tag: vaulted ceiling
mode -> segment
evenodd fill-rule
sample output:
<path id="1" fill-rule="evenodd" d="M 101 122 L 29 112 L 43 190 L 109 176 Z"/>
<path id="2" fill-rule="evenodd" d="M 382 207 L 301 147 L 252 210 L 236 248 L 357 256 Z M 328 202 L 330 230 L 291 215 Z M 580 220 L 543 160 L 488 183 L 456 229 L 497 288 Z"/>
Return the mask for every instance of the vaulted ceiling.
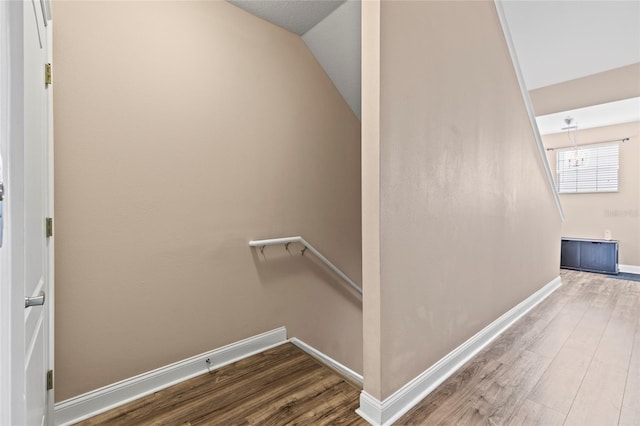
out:
<path id="1" fill-rule="evenodd" d="M 361 26 L 360 13 L 360 0 L 227 0 L 233 4 L 257 16 L 273 23 L 301 36 L 358 118 L 360 118 L 361 102 L 361 91 L 360 30 Z"/>
<path id="2" fill-rule="evenodd" d="M 227 0 L 231 3 L 253 14 L 301 36 L 321 21 L 346 0 Z"/>
<path id="3" fill-rule="evenodd" d="M 508 0 L 502 2 L 527 88 L 531 90 L 640 62 L 640 1 L 582 0 L 570 1 L 546 0 L 522 1 Z M 360 0 L 228 0 L 232 3 L 254 14 L 301 36 L 314 54 L 356 115 L 360 116 Z"/>

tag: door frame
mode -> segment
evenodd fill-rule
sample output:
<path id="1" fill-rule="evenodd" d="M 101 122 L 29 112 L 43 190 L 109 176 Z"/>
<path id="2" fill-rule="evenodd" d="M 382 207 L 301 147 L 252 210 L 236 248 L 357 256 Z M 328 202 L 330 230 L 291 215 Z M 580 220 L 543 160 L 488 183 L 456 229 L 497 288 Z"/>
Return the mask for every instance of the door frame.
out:
<path id="1" fill-rule="evenodd" d="M 0 424 L 25 424 L 25 410 L 23 395 L 25 391 L 24 361 L 24 273 L 26 265 L 22 238 L 11 238 L 21 233 L 24 225 L 24 197 L 22 185 L 25 167 L 24 152 L 21 148 L 24 140 L 24 106 L 23 102 L 24 84 L 24 0 L 18 1 L 0 1 L 0 153 L 3 159 L 2 179 L 5 184 L 7 197 L 4 203 L 4 242 L 0 252 Z M 53 369 L 54 355 L 53 344 L 54 328 L 53 241 L 49 240 L 49 268 L 48 312 L 48 368 Z M 48 216 L 53 217 L 53 159 L 52 92 L 49 96 L 47 159 L 49 179 L 47 202 Z M 53 424 L 53 391 L 49 391 L 47 413 L 48 422 Z M 47 22 L 47 61 L 51 62 L 51 21 Z M 48 14 L 52 8 L 47 0 Z"/>
<path id="2" fill-rule="evenodd" d="M 13 234 L 20 229 L 24 206 L 19 187 L 14 190 L 12 177 L 23 173 L 23 159 L 18 151 L 14 149 L 16 140 L 23 141 L 23 135 L 22 100 L 18 94 L 22 94 L 24 85 L 22 63 L 23 35 L 23 2 L 0 2 L 0 27 L 2 31 L 0 51 L 0 77 L 2 75 L 0 101 L 3 101 L 0 120 L 0 148 L 3 158 L 3 175 L 7 196 L 4 202 L 4 239 L 3 246 L 0 250 L 0 304 L 0 338 L 0 424 L 24 424 L 25 415 L 20 396 L 24 393 L 24 361 L 20 362 L 24 345 L 24 330 L 14 330 L 15 324 L 23 323 L 23 318 L 15 307 L 20 303 L 20 298 L 23 291 L 24 271 L 23 247 L 17 247 L 12 238 Z"/>

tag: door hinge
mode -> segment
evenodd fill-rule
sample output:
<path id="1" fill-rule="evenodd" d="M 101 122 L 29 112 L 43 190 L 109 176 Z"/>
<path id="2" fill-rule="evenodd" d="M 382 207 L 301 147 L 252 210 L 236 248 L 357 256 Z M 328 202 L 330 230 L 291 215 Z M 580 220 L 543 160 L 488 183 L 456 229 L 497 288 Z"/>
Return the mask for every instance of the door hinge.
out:
<path id="1" fill-rule="evenodd" d="M 46 63 L 48 64 L 45 64 L 45 86 L 48 86 L 52 84 L 52 67 L 50 63 Z"/>
<path id="2" fill-rule="evenodd" d="M 46 390 L 52 390 L 53 388 L 53 370 L 49 370 L 47 373 L 46 380 L 47 381 L 46 386 Z"/>
<path id="3" fill-rule="evenodd" d="M 46 238 L 49 238 L 53 236 L 53 219 L 49 217 L 47 217 L 46 220 L 46 228 L 45 235 L 46 233 Z"/>

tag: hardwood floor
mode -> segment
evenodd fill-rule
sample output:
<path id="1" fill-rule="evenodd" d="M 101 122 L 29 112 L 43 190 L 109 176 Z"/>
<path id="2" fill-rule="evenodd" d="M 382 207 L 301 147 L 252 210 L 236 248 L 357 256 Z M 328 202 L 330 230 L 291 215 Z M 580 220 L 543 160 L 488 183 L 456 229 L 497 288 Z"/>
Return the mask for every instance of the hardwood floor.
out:
<path id="1" fill-rule="evenodd" d="M 307 425 L 368 425 L 355 412 L 358 406 L 360 390 L 292 344 L 288 343 L 266 351 L 163 390 L 79 423 L 83 425 L 255 425 L 261 424 L 276 425 L 292 424 Z"/>
<path id="2" fill-rule="evenodd" d="M 575 271 L 561 271 L 563 286 L 506 331 L 398 421 L 395 425 L 640 425 L 640 283 Z M 83 422 L 82 425 L 287 425 L 367 425 L 356 413 L 360 390 L 291 344 L 285 344 L 148 396 Z"/>
<path id="3" fill-rule="evenodd" d="M 395 425 L 475 425 L 479 424 L 496 425 L 640 425 L 640 282 L 620 280 L 596 274 L 562 270 L 563 286 L 505 332 L 398 421 Z"/>

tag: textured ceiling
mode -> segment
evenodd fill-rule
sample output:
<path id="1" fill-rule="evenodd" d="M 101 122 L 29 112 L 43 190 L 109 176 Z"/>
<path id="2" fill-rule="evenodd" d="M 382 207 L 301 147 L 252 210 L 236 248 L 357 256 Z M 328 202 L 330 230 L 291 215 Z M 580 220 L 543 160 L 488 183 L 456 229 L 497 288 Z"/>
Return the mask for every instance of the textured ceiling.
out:
<path id="1" fill-rule="evenodd" d="M 254 15 L 273 23 L 301 36 L 312 28 L 343 3 L 346 0 L 227 0 L 231 3 L 241 8 Z"/>

